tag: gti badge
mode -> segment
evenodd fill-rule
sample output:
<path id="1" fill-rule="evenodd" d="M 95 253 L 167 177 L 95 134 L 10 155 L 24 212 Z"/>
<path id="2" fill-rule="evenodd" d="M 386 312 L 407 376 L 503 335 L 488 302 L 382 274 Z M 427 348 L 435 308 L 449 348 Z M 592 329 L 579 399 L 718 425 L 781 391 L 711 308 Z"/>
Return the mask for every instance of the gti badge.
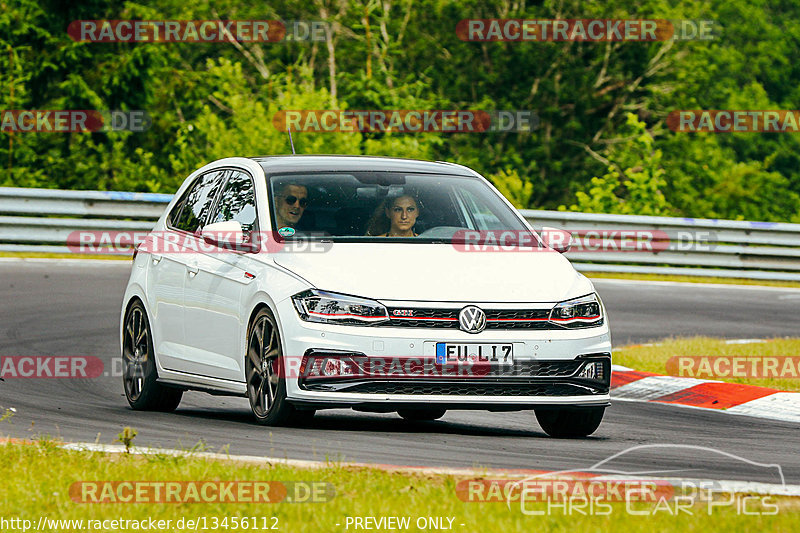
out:
<path id="1" fill-rule="evenodd" d="M 467 306 L 461 310 L 458 317 L 460 328 L 464 331 L 470 333 L 479 333 L 485 329 L 486 325 L 486 316 L 483 310 L 476 306 Z"/>

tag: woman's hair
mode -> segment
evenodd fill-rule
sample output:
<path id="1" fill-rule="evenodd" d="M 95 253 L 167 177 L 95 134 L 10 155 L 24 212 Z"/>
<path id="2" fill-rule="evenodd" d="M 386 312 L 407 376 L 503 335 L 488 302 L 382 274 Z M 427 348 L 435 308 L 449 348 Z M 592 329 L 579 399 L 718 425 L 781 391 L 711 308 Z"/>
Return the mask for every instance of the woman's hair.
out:
<path id="1" fill-rule="evenodd" d="M 396 197 L 388 197 L 376 207 L 371 217 L 367 226 L 366 236 L 378 236 L 388 233 L 391 228 L 391 222 L 384 212 L 388 208 L 392 208 L 397 200 L 407 197 L 412 199 L 419 210 L 420 204 L 416 197 L 411 194 L 404 194 Z"/>

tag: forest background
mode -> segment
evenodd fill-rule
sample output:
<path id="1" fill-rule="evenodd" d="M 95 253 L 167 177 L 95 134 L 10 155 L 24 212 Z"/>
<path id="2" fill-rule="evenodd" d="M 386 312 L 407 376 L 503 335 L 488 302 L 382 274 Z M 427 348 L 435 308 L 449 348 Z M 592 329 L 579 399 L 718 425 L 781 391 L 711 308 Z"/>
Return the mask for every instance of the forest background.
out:
<path id="1" fill-rule="evenodd" d="M 798 110 L 800 99 L 800 2 L 793 0 L 637 1 L 582 2 L 571 0 L 513 1 L 491 0 L 324 0 L 259 2 L 162 0 L 158 2 L 0 0 L 0 109 L 145 110 L 153 121 L 146 131 L 47 133 L 0 132 L 0 186 L 173 192 L 190 172 L 217 158 L 291 153 L 285 134 L 271 120 L 279 110 L 324 109 L 436 109 L 527 110 L 536 114 L 538 126 L 529 132 L 443 133 L 296 133 L 294 140 L 298 153 L 367 154 L 451 161 L 467 165 L 488 177 L 517 207 L 613 213 L 800 222 L 800 133 L 690 133 L 670 131 L 666 119 L 670 111 L 691 109 Z M 653 42 L 464 42 L 455 32 L 459 20 L 476 18 L 581 19 L 680 19 L 713 21 L 715 39 Z M 78 43 L 66 33 L 71 21 L 96 19 L 325 21 L 326 40 L 267 43 Z"/>

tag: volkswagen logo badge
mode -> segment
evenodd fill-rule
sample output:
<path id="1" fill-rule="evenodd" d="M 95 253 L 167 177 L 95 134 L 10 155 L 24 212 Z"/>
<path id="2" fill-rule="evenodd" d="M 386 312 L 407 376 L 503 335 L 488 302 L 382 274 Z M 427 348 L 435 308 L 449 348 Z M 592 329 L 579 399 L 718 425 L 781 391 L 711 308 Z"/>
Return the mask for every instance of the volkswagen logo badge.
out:
<path id="1" fill-rule="evenodd" d="M 458 317 L 460 328 L 462 330 L 469 333 L 479 333 L 485 329 L 486 325 L 486 315 L 483 310 L 476 306 L 467 306 L 461 310 Z"/>

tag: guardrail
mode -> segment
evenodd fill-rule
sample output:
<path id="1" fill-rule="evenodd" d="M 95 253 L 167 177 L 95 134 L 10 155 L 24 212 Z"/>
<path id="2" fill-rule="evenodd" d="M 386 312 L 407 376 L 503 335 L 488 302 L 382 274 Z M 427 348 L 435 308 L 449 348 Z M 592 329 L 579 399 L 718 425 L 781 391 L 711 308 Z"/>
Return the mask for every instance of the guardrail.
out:
<path id="1" fill-rule="evenodd" d="M 25 188 L 0 188 L 0 252 L 21 252 L 72 253 L 71 236 L 80 231 L 149 231 L 163 212 L 172 195 L 162 194 L 107 191 L 77 191 Z"/>
<path id="2" fill-rule="evenodd" d="M 768 280 L 800 280 L 800 224 L 601 214 L 535 210 L 521 210 L 522 215 L 537 229 L 547 225 L 571 231 L 578 246 L 566 254 L 578 270 L 600 272 L 682 274 L 700 276 L 721 276 Z M 80 231 L 148 231 L 173 196 L 165 194 L 13 188 L 0 188 L 0 252 L 35 252 L 70 253 L 74 248 L 71 236 Z M 650 249 L 619 249 L 619 244 L 627 238 L 639 239 L 645 233 L 658 244 Z"/>
<path id="3" fill-rule="evenodd" d="M 630 251 L 608 250 L 601 246 L 596 250 L 577 250 L 566 253 L 577 269 L 584 271 L 628 273 L 648 273 L 747 278 L 751 279 L 800 281 L 800 224 L 706 219 L 601 214 L 532 210 L 521 210 L 522 215 L 536 228 L 551 226 L 570 231 L 579 240 L 602 241 L 605 235 L 617 236 L 617 243 L 622 232 L 644 232 L 663 241 L 651 251 Z"/>

